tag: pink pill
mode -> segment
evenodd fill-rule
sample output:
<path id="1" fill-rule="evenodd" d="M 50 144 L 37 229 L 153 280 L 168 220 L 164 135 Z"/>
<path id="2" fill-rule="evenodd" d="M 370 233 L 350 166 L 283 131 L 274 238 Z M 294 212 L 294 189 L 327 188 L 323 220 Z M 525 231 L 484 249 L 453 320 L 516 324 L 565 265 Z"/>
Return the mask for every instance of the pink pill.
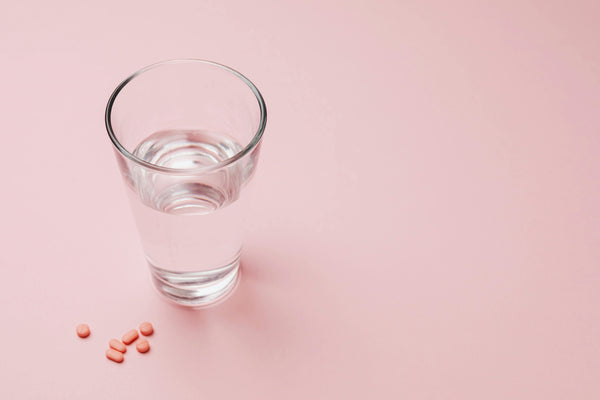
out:
<path id="1" fill-rule="evenodd" d="M 139 329 L 142 334 L 142 335 L 147 336 L 151 335 L 153 332 L 153 327 L 151 323 L 149 322 L 144 322 L 140 324 Z"/>
<path id="2" fill-rule="evenodd" d="M 142 353 L 146 353 L 150 348 L 149 342 L 145 339 L 141 338 L 136 344 L 136 348 L 138 352 Z"/>
<path id="3" fill-rule="evenodd" d="M 110 360 L 115 362 L 120 363 L 124 360 L 124 356 L 123 353 L 111 348 L 109 348 L 106 352 L 106 357 Z"/>
<path id="4" fill-rule="evenodd" d="M 110 348 L 111 348 L 118 351 L 122 353 L 125 353 L 127 350 L 126 346 L 120 341 L 116 339 L 111 339 L 109 342 L 109 344 Z"/>
<path id="5" fill-rule="evenodd" d="M 90 334 L 90 329 L 88 325 L 86 324 L 79 324 L 76 329 L 77 335 L 81 338 L 85 338 L 89 336 Z"/>
<path id="6" fill-rule="evenodd" d="M 122 337 L 122 342 L 127 345 L 131 344 L 134 341 L 139 337 L 138 331 L 134 329 L 132 329 L 124 334 Z"/>

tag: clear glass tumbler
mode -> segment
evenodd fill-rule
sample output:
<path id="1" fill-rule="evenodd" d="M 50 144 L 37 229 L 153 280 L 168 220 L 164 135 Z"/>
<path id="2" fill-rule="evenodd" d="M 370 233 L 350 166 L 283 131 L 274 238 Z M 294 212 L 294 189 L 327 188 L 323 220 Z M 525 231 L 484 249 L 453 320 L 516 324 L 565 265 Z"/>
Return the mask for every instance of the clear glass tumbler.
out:
<path id="1" fill-rule="evenodd" d="M 242 244 L 242 220 L 246 203 L 243 190 L 255 171 L 266 120 L 266 107 L 260 92 L 247 78 L 229 67 L 205 60 L 171 60 L 151 65 L 136 72 L 121 83 L 112 94 L 107 105 L 105 119 L 108 134 L 113 144 L 120 170 L 125 182 L 132 209 L 155 286 L 160 293 L 178 304 L 199 308 L 215 304 L 229 295 L 237 285 L 240 275 L 240 255 Z"/>

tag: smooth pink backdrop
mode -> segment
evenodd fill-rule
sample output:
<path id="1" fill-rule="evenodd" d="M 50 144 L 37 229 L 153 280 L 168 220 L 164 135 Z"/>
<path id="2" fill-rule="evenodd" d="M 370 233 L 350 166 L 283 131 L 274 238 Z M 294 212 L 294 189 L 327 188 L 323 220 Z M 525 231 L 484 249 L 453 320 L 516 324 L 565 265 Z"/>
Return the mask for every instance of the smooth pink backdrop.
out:
<path id="1" fill-rule="evenodd" d="M 1 202 L 0 389 L 1 399 L 503 399 L 600 399 L 600 3 L 596 1 L 443 1 L 309 2 L 253 1 L 140 1 L 64 2 L 6 2 L 0 15 Z M 159 60 L 183 57 L 205 58 L 229 65 L 248 75 L 262 91 L 270 111 L 256 183 L 258 193 L 244 255 L 244 278 L 235 296 L 217 308 L 191 313 L 159 300 L 152 288 L 103 122 L 104 103 L 117 83 L 136 69 Z M 145 319 L 156 326 L 151 352 L 141 357 L 132 348 L 121 366 L 104 359 L 106 343 Z M 85 342 L 75 337 L 75 325 L 85 320 L 94 332 Z"/>

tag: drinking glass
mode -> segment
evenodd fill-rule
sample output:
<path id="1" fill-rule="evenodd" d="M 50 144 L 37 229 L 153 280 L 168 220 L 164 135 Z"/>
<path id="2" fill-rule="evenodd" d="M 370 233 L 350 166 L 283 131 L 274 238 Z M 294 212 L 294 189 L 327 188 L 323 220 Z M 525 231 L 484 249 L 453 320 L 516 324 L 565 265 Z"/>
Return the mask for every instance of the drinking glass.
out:
<path id="1" fill-rule="evenodd" d="M 187 59 L 160 62 L 139 70 L 119 84 L 110 97 L 106 110 L 105 121 L 108 134 L 113 144 L 119 168 L 124 182 L 155 288 L 168 299 L 182 305 L 197 308 L 213 305 L 227 297 L 235 288 L 240 278 L 240 256 L 242 245 L 242 221 L 247 203 L 244 189 L 254 174 L 266 123 L 266 106 L 261 94 L 254 84 L 240 73 L 226 66 L 211 61 Z"/>

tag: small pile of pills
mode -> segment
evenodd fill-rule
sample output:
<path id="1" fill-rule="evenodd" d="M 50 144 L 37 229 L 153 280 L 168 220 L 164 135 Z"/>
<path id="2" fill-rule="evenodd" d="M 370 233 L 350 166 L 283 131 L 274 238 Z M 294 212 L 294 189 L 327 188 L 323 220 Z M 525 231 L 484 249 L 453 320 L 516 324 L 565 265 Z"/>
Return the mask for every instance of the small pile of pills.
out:
<path id="1" fill-rule="evenodd" d="M 147 353 L 150 349 L 150 345 L 147 339 L 143 338 L 136 340 L 140 337 L 137 329 L 131 329 L 122 336 L 121 341 L 113 338 L 108 342 L 109 346 L 105 354 L 108 359 L 117 363 L 120 363 L 124 361 L 124 355 L 127 351 L 127 346 L 135 342 L 136 342 L 136 348 L 139 353 Z M 76 329 L 77 335 L 81 338 L 87 338 L 90 334 L 90 327 L 86 324 L 79 324 Z M 139 330 L 143 336 L 150 336 L 153 332 L 153 325 L 149 322 L 144 322 L 139 326 Z"/>

